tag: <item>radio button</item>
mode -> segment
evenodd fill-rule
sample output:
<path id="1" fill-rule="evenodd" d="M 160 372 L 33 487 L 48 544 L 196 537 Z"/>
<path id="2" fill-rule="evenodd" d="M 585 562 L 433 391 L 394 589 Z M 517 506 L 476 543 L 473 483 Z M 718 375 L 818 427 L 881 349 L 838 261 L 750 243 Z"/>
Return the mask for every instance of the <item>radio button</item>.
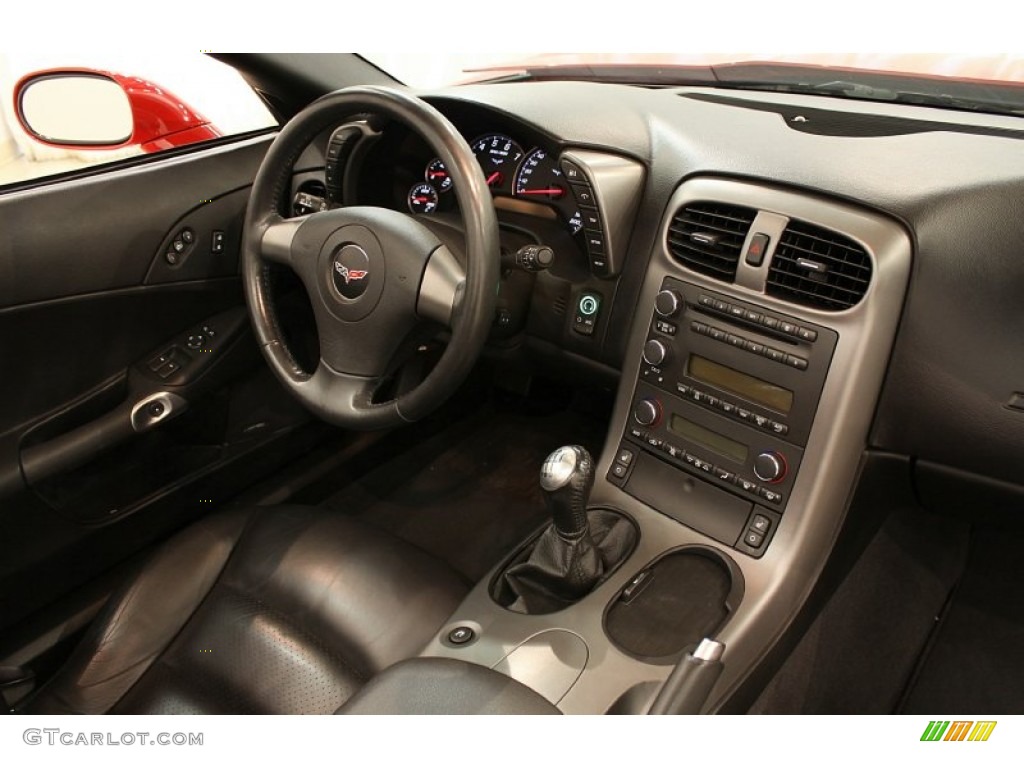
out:
<path id="1" fill-rule="evenodd" d="M 728 334 L 724 331 L 720 329 L 714 327 L 710 327 L 708 332 L 711 338 L 717 341 L 725 341 Z"/>
<path id="2" fill-rule="evenodd" d="M 783 333 L 790 335 L 797 335 L 798 326 L 785 321 L 779 322 L 779 330 Z"/>
<path id="3" fill-rule="evenodd" d="M 691 388 L 687 385 L 681 383 L 677 383 L 676 388 L 677 392 L 684 397 L 690 395 Z"/>
<path id="4" fill-rule="evenodd" d="M 786 364 L 799 370 L 806 370 L 808 366 L 808 361 L 801 357 L 791 355 L 787 355 L 785 359 Z"/>
<path id="5" fill-rule="evenodd" d="M 726 469 L 716 466 L 714 469 L 714 474 L 721 480 L 730 483 L 734 482 L 735 474 Z"/>
<path id="6" fill-rule="evenodd" d="M 765 488 L 759 488 L 758 493 L 759 496 L 769 502 L 776 504 L 781 503 L 782 499 L 782 493 Z"/>
<path id="7" fill-rule="evenodd" d="M 760 313 L 755 312 L 751 310 L 746 310 L 744 313 L 744 319 L 750 322 L 755 323 L 759 323 L 762 317 Z"/>
<path id="8" fill-rule="evenodd" d="M 648 435 L 646 441 L 649 446 L 656 449 L 660 450 L 663 445 L 663 441 L 659 438 Z"/>
<path id="9" fill-rule="evenodd" d="M 655 300 L 655 310 L 661 317 L 673 317 L 679 313 L 682 305 L 682 300 L 678 292 L 666 289 L 659 292 Z"/>
<path id="10" fill-rule="evenodd" d="M 736 485 L 745 491 L 752 493 L 758 493 L 758 487 L 756 483 L 741 477 L 737 477 L 735 481 Z"/>
<path id="11" fill-rule="evenodd" d="M 645 345 L 643 351 L 643 357 L 644 361 L 653 366 L 659 366 L 666 360 L 668 352 L 664 344 L 656 339 L 651 339 Z"/>
<path id="12" fill-rule="evenodd" d="M 655 329 L 660 333 L 671 336 L 676 336 L 678 329 L 676 325 L 669 322 L 658 320 L 655 324 Z"/>
<path id="13" fill-rule="evenodd" d="M 797 334 L 802 340 L 814 343 L 818 335 L 816 330 L 801 327 L 797 329 Z"/>
<path id="14" fill-rule="evenodd" d="M 737 406 L 730 402 L 722 400 L 720 403 L 720 407 L 723 412 L 727 414 L 732 415 L 737 412 Z"/>
<path id="15" fill-rule="evenodd" d="M 762 415 L 755 414 L 753 418 L 757 426 L 763 428 L 767 428 L 770 422 L 768 418 Z"/>
<path id="16" fill-rule="evenodd" d="M 777 329 L 780 323 L 779 319 L 771 316 L 766 315 L 763 319 L 763 324 L 767 327 L 771 329 Z"/>
<path id="17" fill-rule="evenodd" d="M 786 359 L 786 355 L 781 351 L 774 348 L 766 348 L 765 356 L 774 361 L 784 363 Z"/>
<path id="18" fill-rule="evenodd" d="M 629 435 L 636 439 L 641 441 L 645 441 L 647 436 L 646 431 L 640 429 L 635 427 L 631 427 L 629 431 Z"/>
<path id="19" fill-rule="evenodd" d="M 728 334 L 726 340 L 730 345 L 742 348 L 745 345 L 746 341 L 744 338 L 733 334 Z"/>
<path id="20" fill-rule="evenodd" d="M 733 317 L 740 319 L 744 317 L 745 310 L 741 306 L 730 305 L 728 309 L 729 314 Z"/>
<path id="21" fill-rule="evenodd" d="M 748 340 L 745 346 L 746 350 L 752 353 L 760 355 L 763 354 L 765 347 L 764 345 L 754 341 Z"/>
<path id="22" fill-rule="evenodd" d="M 768 427 L 771 431 L 779 435 L 785 436 L 788 432 L 788 427 L 784 424 L 773 421 L 769 421 Z"/>
<path id="23" fill-rule="evenodd" d="M 741 419 L 746 421 L 751 419 L 752 413 L 742 408 L 737 408 L 737 416 Z"/>
<path id="24" fill-rule="evenodd" d="M 698 302 L 701 306 L 706 307 L 714 307 L 714 299 L 707 295 L 700 295 Z"/>
<path id="25" fill-rule="evenodd" d="M 785 477 L 787 469 L 786 461 L 782 455 L 772 451 L 764 451 L 757 456 L 754 461 L 754 473 L 760 480 L 773 483 L 778 483 Z"/>
<path id="26" fill-rule="evenodd" d="M 649 399 L 642 399 L 635 404 L 633 414 L 637 423 L 643 426 L 651 426 L 655 425 L 660 421 L 661 415 L 661 408 L 660 404 L 657 400 Z"/>
<path id="27" fill-rule="evenodd" d="M 714 468 L 711 463 L 695 457 L 694 466 L 704 472 L 710 473 Z"/>
<path id="28" fill-rule="evenodd" d="M 708 405 L 709 407 L 716 408 L 718 407 L 721 401 L 716 397 L 711 395 L 707 395 L 704 400 L 704 404 Z"/>

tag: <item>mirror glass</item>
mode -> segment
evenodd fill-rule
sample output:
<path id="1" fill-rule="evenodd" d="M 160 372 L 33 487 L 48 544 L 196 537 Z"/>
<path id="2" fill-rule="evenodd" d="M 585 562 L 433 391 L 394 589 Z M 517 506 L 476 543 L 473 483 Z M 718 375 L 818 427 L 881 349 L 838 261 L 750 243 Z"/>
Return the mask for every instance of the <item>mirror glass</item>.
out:
<path id="1" fill-rule="evenodd" d="M 28 82 L 22 87 L 18 100 L 20 115 L 27 129 L 39 139 L 56 144 L 103 146 L 119 145 L 129 141 L 133 131 L 132 111 L 127 94 L 114 80 L 100 76 L 68 73 L 46 75 Z"/>

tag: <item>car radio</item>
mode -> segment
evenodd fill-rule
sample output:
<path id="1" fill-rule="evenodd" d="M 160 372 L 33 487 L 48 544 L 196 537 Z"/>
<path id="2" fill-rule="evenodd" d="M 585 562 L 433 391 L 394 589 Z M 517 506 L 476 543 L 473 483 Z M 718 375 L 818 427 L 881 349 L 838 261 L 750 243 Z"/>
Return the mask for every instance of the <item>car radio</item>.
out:
<path id="1" fill-rule="evenodd" d="M 671 278 L 666 278 L 656 299 L 633 398 L 632 413 L 607 479 L 664 513 L 724 543 L 757 556 L 764 551 L 787 504 L 800 464 L 838 336 L 833 330 Z M 689 474 L 714 487 L 696 487 Z"/>

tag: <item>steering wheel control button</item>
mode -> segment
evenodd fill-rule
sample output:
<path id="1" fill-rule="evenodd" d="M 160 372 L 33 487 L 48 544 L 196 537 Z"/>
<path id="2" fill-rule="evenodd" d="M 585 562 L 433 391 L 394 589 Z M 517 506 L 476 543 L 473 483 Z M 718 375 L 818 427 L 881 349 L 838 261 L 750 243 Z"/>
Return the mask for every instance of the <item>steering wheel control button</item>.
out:
<path id="1" fill-rule="evenodd" d="M 752 237 L 746 253 L 745 260 L 748 265 L 758 267 L 762 264 L 768 248 L 770 240 L 769 236 L 763 233 L 755 233 Z"/>
<path id="2" fill-rule="evenodd" d="M 476 634 L 473 629 L 467 626 L 460 626 L 451 630 L 448 634 L 447 639 L 453 645 L 460 646 L 465 645 L 471 642 L 476 638 Z"/>
<path id="3" fill-rule="evenodd" d="M 582 335 L 592 335 L 596 328 L 596 323 L 599 316 L 602 298 L 599 294 L 592 292 L 584 292 L 579 296 L 574 317 L 573 330 Z"/>

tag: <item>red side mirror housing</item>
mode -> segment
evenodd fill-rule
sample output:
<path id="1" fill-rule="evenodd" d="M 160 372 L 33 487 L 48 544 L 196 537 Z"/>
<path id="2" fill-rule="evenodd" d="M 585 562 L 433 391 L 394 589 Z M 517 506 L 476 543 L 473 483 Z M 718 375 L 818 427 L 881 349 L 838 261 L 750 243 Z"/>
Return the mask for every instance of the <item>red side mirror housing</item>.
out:
<path id="1" fill-rule="evenodd" d="M 66 68 L 33 72 L 20 79 L 14 89 L 15 112 L 22 128 L 36 140 L 49 146 L 73 149 L 117 149 L 137 146 L 147 153 L 221 137 L 221 132 L 200 113 L 170 91 L 148 80 L 106 71 L 83 68 Z M 103 115 L 104 107 L 117 115 Z"/>

